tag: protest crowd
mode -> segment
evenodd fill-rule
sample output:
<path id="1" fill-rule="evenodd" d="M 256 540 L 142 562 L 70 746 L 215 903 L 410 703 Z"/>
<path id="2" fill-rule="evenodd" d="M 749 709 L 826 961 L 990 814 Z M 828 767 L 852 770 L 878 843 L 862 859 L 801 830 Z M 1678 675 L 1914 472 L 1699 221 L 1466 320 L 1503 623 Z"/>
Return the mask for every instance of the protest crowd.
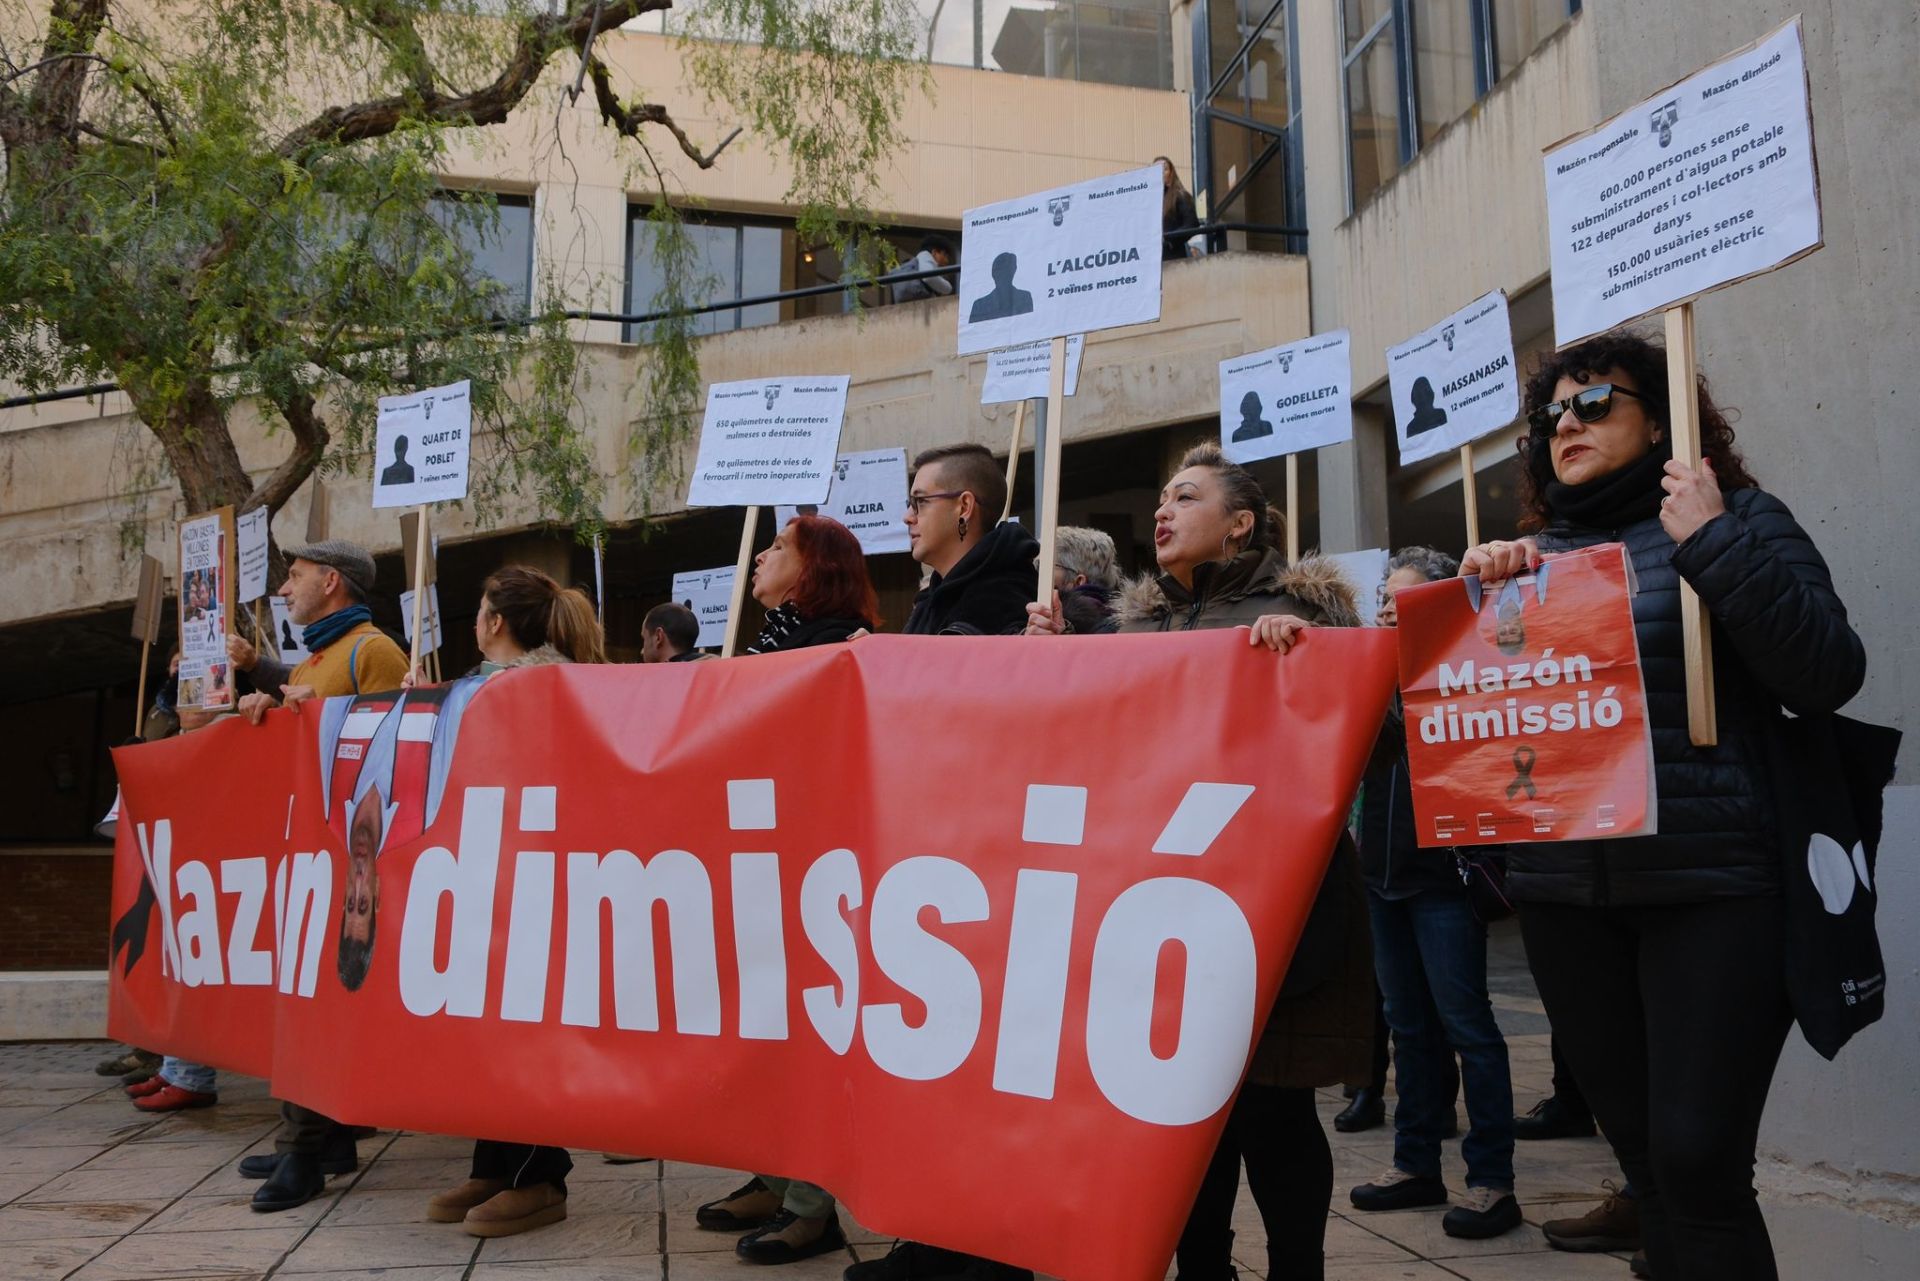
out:
<path id="1" fill-rule="evenodd" d="M 1243 1167 L 1266 1230 L 1270 1279 L 1320 1278 L 1328 1208 L 1338 1196 L 1362 1213 L 1448 1204 L 1444 1141 L 1460 1132 L 1465 1189 L 1442 1221 L 1449 1236 L 1488 1239 L 1520 1226 L 1515 1143 L 1604 1133 L 1621 1175 L 1605 1203 L 1543 1225 L 1550 1244 L 1569 1251 L 1635 1251 L 1634 1274 L 1689 1281 L 1776 1276 L 1753 1180 L 1757 1134 L 1771 1079 L 1795 1015 L 1781 962 L 1788 926 L 1769 739 L 1782 707 L 1802 717 L 1837 710 L 1861 687 L 1867 660 L 1813 539 L 1742 461 L 1727 414 L 1697 381 L 1704 462 L 1692 468 L 1674 457 L 1665 351 L 1631 331 L 1615 331 L 1546 356 L 1523 386 L 1524 527 L 1473 547 L 1393 549 L 1378 600 L 1361 598 L 1326 557 L 1288 557 L 1285 522 L 1251 472 L 1210 444 L 1190 449 L 1161 483 L 1152 534 L 1156 572 L 1123 582 L 1111 536 L 1089 528 L 1057 530 L 1051 594 L 1035 600 L 1036 536 L 1010 518 L 1005 465 L 980 445 L 936 447 L 914 459 L 904 518 L 924 584 L 904 620 L 882 619 L 859 539 L 826 515 L 795 515 L 754 558 L 750 590 L 766 619 L 735 659 L 702 653 L 694 612 L 671 600 L 646 613 L 640 647 L 646 663 L 754 663 L 760 655 L 860 642 L 881 629 L 928 637 L 1003 637 L 1006 664 L 1055 637 L 1237 629 L 1279 663 L 1312 629 L 1397 625 L 1402 593 L 1467 575 L 1492 590 L 1594 544 L 1623 544 L 1633 572 L 1632 627 L 1644 676 L 1658 815 L 1647 836 L 1444 848 L 1418 840 L 1408 739 L 1417 737 L 1397 696 L 1378 734 L 1340 836 L 1177 1243 L 1181 1281 L 1233 1278 L 1231 1214 Z M 430 686 L 429 675 L 371 621 L 374 557 L 350 541 L 284 547 L 290 569 L 280 592 L 311 656 L 290 669 L 233 635 L 227 653 L 245 691 L 232 715 L 257 726 L 281 707 Z M 531 568 L 502 564 L 486 581 L 472 630 L 483 660 L 466 679 L 513 682 L 522 668 L 608 661 L 590 596 Z M 486 1238 L 536 1230 L 566 1217 L 568 1150 L 475 1137 L 470 1179 L 422 1200 L 421 1217 Z M 833 1189 L 770 1172 L 752 1172 L 736 1191 L 693 1212 L 698 1228 L 736 1235 L 742 1261 L 779 1266 L 844 1246 Z M 1516 1118 L 1506 1048 L 1488 996 L 1487 925 L 1513 913 L 1554 1034 L 1555 1094 Z M 244 1160 L 262 1214 L 298 1207 L 357 1164 L 356 1128 L 286 1099 L 276 1153 Z M 1706 605 L 1717 643 L 1718 744 L 1690 741 L 1681 619 L 1683 583 Z M 213 1069 L 137 1051 L 104 1067 L 126 1071 L 133 1107 L 159 1112 L 217 1104 Z M 1364 1183 L 1340 1190 L 1313 1091 L 1340 1084 L 1351 1094 L 1339 1130 L 1393 1126 L 1393 1164 Z M 886 1257 L 853 1264 L 846 1281 L 1031 1278 L 1022 1268 L 905 1240 Z M 376 913 L 371 856 L 355 846 L 348 867 L 338 966 L 349 989 L 364 978 Z M 201 730 L 213 714 L 180 706 L 163 686 L 149 738 Z M 1191 222 L 1191 204 L 1168 165 L 1167 226 Z M 929 244 L 925 266 L 952 261 L 951 245 Z"/>

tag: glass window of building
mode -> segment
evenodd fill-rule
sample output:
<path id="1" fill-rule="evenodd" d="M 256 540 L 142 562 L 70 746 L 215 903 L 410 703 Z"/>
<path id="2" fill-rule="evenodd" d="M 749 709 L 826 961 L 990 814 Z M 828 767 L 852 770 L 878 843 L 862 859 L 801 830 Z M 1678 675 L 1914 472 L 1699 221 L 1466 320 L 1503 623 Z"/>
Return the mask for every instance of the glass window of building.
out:
<path id="1" fill-rule="evenodd" d="M 1207 220 L 1272 227 L 1292 226 L 1301 201 L 1297 102 L 1291 76 L 1291 0 L 1210 0 L 1195 28 L 1195 73 L 1209 88 L 1196 107 L 1197 173 L 1190 177 L 1197 201 L 1204 194 Z M 1248 233 L 1248 248 L 1281 251 L 1296 248 L 1278 233 Z"/>
<path id="2" fill-rule="evenodd" d="M 479 275 L 496 283 L 501 291 L 493 309 L 497 316 L 525 316 L 530 311 L 534 240 L 532 200 L 529 196 L 504 194 L 492 196 L 493 210 L 477 206 L 472 195 L 448 190 L 435 199 L 432 213 L 458 243 Z"/>
<path id="3" fill-rule="evenodd" d="M 693 271 L 698 279 L 689 301 L 696 306 L 779 293 L 785 286 L 785 244 L 789 234 L 777 224 L 715 219 L 684 224 L 694 252 Z M 646 217 L 646 207 L 634 205 L 629 213 L 627 313 L 640 314 L 652 310 L 666 276 L 659 260 L 660 228 Z M 703 312 L 694 317 L 694 334 L 706 335 L 779 322 L 782 317 L 779 303 L 762 303 Z M 628 326 L 627 341 L 646 341 L 650 335 L 646 326 Z"/>
<path id="4" fill-rule="evenodd" d="M 1340 7 L 1349 149 L 1350 208 L 1359 208 L 1451 122 L 1461 117 L 1581 7 L 1580 0 L 1343 0 Z"/>

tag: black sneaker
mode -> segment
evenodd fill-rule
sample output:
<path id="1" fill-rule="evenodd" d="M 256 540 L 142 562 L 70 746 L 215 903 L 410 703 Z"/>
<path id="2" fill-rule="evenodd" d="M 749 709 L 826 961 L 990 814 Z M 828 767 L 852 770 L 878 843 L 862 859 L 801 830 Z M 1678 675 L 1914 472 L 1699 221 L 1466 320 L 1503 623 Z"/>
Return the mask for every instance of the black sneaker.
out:
<path id="1" fill-rule="evenodd" d="M 1350 1193 L 1350 1200 L 1355 1208 L 1369 1212 L 1399 1210 L 1441 1205 L 1449 1200 L 1444 1184 L 1437 1178 L 1416 1176 L 1393 1167 L 1370 1182 L 1354 1187 Z"/>
<path id="2" fill-rule="evenodd" d="M 736 1245 L 736 1256 L 749 1263 L 775 1265 L 795 1262 L 845 1248 L 847 1243 L 835 1212 L 830 1211 L 823 1221 L 804 1221 L 792 1211 L 781 1210 L 767 1226 L 742 1238 Z"/>
<path id="3" fill-rule="evenodd" d="M 1483 1187 L 1469 1188 L 1466 1196 L 1443 1216 L 1442 1227 L 1447 1236 L 1463 1239 L 1484 1239 L 1500 1235 L 1517 1227 L 1522 1223 L 1522 1212 L 1512 1191 Z"/>
<path id="4" fill-rule="evenodd" d="M 1574 1109 L 1555 1096 L 1549 1096 L 1538 1103 L 1526 1114 L 1514 1119 L 1514 1137 L 1518 1140 L 1544 1140 L 1593 1136 L 1596 1132 L 1595 1122 L 1590 1112 Z"/>
<path id="5" fill-rule="evenodd" d="M 978 1261 L 967 1255 L 912 1241 L 898 1240 L 883 1258 L 860 1261 L 850 1266 L 843 1272 L 843 1281 L 956 1281 L 971 1276 L 969 1269 Z"/>

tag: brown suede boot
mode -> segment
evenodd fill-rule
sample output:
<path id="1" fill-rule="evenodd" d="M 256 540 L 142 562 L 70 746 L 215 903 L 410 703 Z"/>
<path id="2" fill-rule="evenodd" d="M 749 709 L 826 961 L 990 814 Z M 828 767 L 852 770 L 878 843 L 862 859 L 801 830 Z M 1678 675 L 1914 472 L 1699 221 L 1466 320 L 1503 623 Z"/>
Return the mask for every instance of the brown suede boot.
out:
<path id="1" fill-rule="evenodd" d="M 834 1211 L 818 1218 L 802 1218 L 784 1209 L 768 1226 L 746 1236 L 736 1244 L 736 1256 L 749 1263 L 776 1265 L 795 1262 L 845 1248 L 846 1240 Z"/>
<path id="2" fill-rule="evenodd" d="M 488 1238 L 514 1235 L 564 1220 L 567 1215 L 567 1194 L 552 1183 L 539 1183 L 524 1187 L 506 1189 L 467 1212 L 462 1225 L 468 1234 Z"/>
<path id="3" fill-rule="evenodd" d="M 702 1229 L 712 1231 L 741 1232 L 757 1229 L 768 1225 L 781 1211 L 782 1199 L 774 1193 L 756 1176 L 723 1199 L 698 1206 L 696 1210 L 696 1224 Z"/>
<path id="4" fill-rule="evenodd" d="M 507 1187 L 506 1180 L 471 1178 L 456 1187 L 429 1199 L 427 1214 L 430 1221 L 444 1223 L 458 1223 L 464 1220 L 469 1210 L 489 1200 Z"/>

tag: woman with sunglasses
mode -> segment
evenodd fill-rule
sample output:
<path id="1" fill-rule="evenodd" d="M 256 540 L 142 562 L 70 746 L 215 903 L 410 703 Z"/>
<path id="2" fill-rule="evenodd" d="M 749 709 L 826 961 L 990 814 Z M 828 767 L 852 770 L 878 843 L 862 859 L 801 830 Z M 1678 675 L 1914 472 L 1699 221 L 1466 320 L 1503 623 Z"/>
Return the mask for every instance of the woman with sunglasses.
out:
<path id="1" fill-rule="evenodd" d="M 1509 884 L 1538 988 L 1573 1073 L 1639 1195 L 1650 1271 L 1664 1281 L 1768 1281 L 1778 1275 L 1752 1182 L 1758 1126 L 1791 1018 L 1784 978 L 1784 913 L 1764 736 L 1782 706 L 1799 715 L 1834 711 L 1849 701 L 1864 680 L 1865 654 L 1816 547 L 1780 500 L 1761 490 L 1735 450 L 1732 430 L 1700 378 L 1696 393 L 1705 461 L 1693 469 L 1672 458 L 1665 351 L 1641 338 L 1617 332 L 1551 355 L 1527 383 L 1530 434 L 1521 442 L 1526 538 L 1471 548 L 1460 573 L 1504 580 L 1554 553 L 1616 540 L 1626 545 L 1638 580 L 1632 607 L 1647 693 L 1658 797 L 1657 834 L 1611 841 L 1516 845 L 1509 853 Z M 1718 744 L 1697 749 L 1688 736 L 1680 583 L 1692 585 L 1712 616 Z"/>

